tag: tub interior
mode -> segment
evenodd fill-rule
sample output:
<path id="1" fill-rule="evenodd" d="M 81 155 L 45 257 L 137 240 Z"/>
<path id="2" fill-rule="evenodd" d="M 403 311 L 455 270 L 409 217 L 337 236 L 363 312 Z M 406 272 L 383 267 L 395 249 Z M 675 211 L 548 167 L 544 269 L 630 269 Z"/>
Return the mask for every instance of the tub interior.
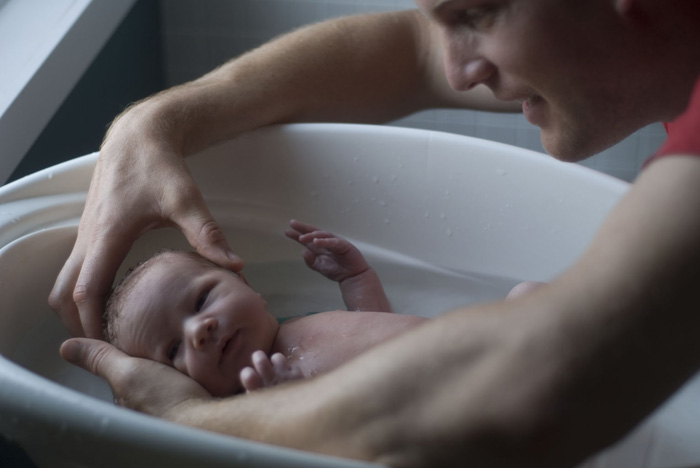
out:
<path id="1" fill-rule="evenodd" d="M 378 272 L 396 311 L 432 317 L 457 306 L 500 299 L 520 279 L 547 281 L 565 269 L 581 254 L 607 213 L 628 188 L 625 183 L 582 167 L 560 163 L 544 155 L 482 140 L 433 132 L 358 125 L 302 124 L 261 129 L 190 158 L 187 162 L 231 245 L 246 261 L 245 273 L 252 286 L 265 297 L 273 315 L 288 316 L 343 307 L 338 286 L 304 267 L 299 246 L 282 235 L 290 218 L 299 219 L 346 237 L 358 245 Z M 0 288 L 6 306 L 0 317 L 0 431 L 21 443 L 41 466 L 86 466 L 99 460 L 102 466 L 121 466 L 126 448 L 139 455 L 136 466 L 167 462 L 178 466 L 255 466 L 369 466 L 364 464 L 253 443 L 179 426 L 112 406 L 110 388 L 101 380 L 60 360 L 57 349 L 68 335 L 46 303 L 48 293 L 75 240 L 80 215 L 95 158 L 94 154 L 45 170 L 0 189 Z M 677 396 L 621 443 L 586 462 L 586 466 L 682 466 L 677 462 L 700 462 L 700 451 L 691 440 L 700 438 L 700 424 L 688 417 L 688 408 L 700 399 L 700 385 L 693 380 Z M 135 244 L 119 273 L 161 247 L 188 248 L 183 236 L 173 228 L 149 232 Z"/>

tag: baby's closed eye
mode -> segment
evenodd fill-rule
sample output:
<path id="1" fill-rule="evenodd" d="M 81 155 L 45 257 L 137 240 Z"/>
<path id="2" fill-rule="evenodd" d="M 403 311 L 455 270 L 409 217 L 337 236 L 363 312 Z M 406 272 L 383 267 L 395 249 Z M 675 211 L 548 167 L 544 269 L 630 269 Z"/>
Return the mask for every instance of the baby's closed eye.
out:
<path id="1" fill-rule="evenodd" d="M 179 352 L 182 342 L 181 340 L 178 340 L 170 346 L 167 353 L 167 357 L 170 362 L 173 363 L 176 357 Z"/>
<path id="2" fill-rule="evenodd" d="M 198 296 L 195 302 L 195 306 L 194 308 L 195 312 L 200 312 L 204 307 L 208 298 L 210 290 L 207 290 Z"/>

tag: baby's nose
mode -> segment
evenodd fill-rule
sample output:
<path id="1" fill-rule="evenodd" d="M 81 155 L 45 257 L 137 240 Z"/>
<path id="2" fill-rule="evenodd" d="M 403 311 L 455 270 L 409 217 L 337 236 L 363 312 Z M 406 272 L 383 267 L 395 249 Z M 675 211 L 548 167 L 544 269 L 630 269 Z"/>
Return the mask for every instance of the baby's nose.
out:
<path id="1" fill-rule="evenodd" d="M 193 347 L 197 350 L 202 350 L 206 346 L 208 342 L 213 341 L 214 332 L 218 326 L 218 321 L 213 317 L 207 317 L 199 320 L 195 323 L 191 338 Z"/>

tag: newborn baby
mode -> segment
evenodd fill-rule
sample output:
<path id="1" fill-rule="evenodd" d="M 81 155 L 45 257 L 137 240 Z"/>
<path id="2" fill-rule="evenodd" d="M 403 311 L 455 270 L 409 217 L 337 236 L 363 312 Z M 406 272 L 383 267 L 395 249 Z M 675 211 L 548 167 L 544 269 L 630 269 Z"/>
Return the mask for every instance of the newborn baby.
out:
<path id="1" fill-rule="evenodd" d="M 183 251 L 163 251 L 138 265 L 126 275 L 108 300 L 105 315 L 105 335 L 107 340 L 131 356 L 146 358 L 172 366 L 198 382 L 213 396 L 226 396 L 242 391 L 251 391 L 289 380 L 308 377 L 331 370 L 366 350 L 422 323 L 426 318 L 391 313 L 390 305 L 377 275 L 356 247 L 346 240 L 293 219 L 285 235 L 305 246 L 302 256 L 309 267 L 339 284 L 347 310 L 324 312 L 292 319 L 281 324 L 267 311 L 264 299 L 249 286 L 243 275 L 221 268 L 193 252 Z"/>

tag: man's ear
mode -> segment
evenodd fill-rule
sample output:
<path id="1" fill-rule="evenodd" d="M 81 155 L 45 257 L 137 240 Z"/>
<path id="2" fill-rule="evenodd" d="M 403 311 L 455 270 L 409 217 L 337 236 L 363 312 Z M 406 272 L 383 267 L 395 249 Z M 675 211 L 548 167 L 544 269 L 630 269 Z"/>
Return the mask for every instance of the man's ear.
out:
<path id="1" fill-rule="evenodd" d="M 629 14 L 633 9 L 636 0 L 614 0 L 615 10 L 619 13 L 623 15 Z"/>
<path id="2" fill-rule="evenodd" d="M 649 15 L 652 14 L 648 10 L 648 5 L 646 5 L 640 0 L 613 0 L 616 12 L 624 19 L 645 25 L 649 23 Z"/>
<path id="3" fill-rule="evenodd" d="M 644 5 L 642 1 L 638 0 L 613 0 L 615 10 L 619 17 L 627 24 L 636 28 L 640 28 L 647 29 L 653 22 L 653 16 L 650 11 L 647 10 L 647 5 Z"/>

